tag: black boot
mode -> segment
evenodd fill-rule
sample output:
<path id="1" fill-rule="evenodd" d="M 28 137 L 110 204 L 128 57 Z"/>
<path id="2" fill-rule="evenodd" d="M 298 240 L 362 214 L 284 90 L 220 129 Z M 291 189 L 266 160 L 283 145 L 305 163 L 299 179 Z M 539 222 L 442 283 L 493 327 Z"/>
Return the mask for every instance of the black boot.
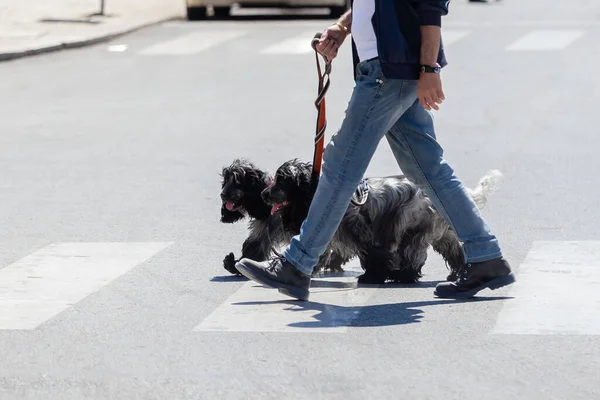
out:
<path id="1" fill-rule="evenodd" d="M 480 291 L 486 288 L 494 290 L 505 286 L 515 282 L 515 278 L 507 261 L 502 258 L 476 263 L 470 263 L 464 266 L 459 272 L 456 281 L 452 282 L 442 282 L 437 285 L 434 293 L 437 297 L 450 298 L 469 298 L 474 296 Z"/>
<path id="2" fill-rule="evenodd" d="M 458 275 L 459 271 L 453 271 L 447 276 L 446 280 L 450 282 L 452 282 L 458 279 Z"/>
<path id="3" fill-rule="evenodd" d="M 235 268 L 242 274 L 248 278 L 266 286 L 278 289 L 281 293 L 304 301 L 308 300 L 311 278 L 297 269 L 283 257 L 279 257 L 272 260 L 262 262 L 258 262 L 245 258 L 236 263 Z"/>

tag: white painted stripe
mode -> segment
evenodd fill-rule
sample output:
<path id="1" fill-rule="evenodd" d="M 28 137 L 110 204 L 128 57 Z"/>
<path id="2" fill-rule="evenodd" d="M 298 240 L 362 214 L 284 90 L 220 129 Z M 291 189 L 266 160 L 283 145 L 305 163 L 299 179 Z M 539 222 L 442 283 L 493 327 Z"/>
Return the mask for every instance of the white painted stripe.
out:
<path id="1" fill-rule="evenodd" d="M 0 270 L 0 329 L 34 329 L 40 325 L 148 259 L 172 243 L 56 243 L 43 248 L 13 264 Z"/>
<path id="2" fill-rule="evenodd" d="M 465 37 L 471 33 L 471 31 L 469 30 L 457 30 L 449 29 L 451 30 L 444 29 L 442 32 L 442 39 L 444 46 L 450 45 L 457 42 Z"/>
<path id="3" fill-rule="evenodd" d="M 314 32 L 311 34 L 304 34 L 275 43 L 261 50 L 259 54 L 303 54 L 308 53 L 313 51 L 311 45 L 311 41 L 314 36 Z"/>
<path id="4" fill-rule="evenodd" d="M 193 330 L 198 331 L 304 332 L 309 333 L 319 332 L 334 333 L 344 333 L 358 313 L 355 307 L 364 306 L 378 286 L 357 287 L 357 277 L 362 271 L 347 269 L 341 277 L 325 276 L 313 279 L 309 302 L 300 302 L 283 295 L 274 289 L 264 287 L 251 281 L 246 283 Z"/>
<path id="5" fill-rule="evenodd" d="M 128 46 L 124 44 L 120 45 L 111 45 L 107 47 L 107 50 L 110 52 L 122 52 L 126 51 Z"/>
<path id="6" fill-rule="evenodd" d="M 504 21 L 501 23 L 496 23 L 495 26 L 518 26 L 541 27 L 550 27 L 554 28 L 559 27 L 568 27 L 575 28 L 590 27 L 600 25 L 599 21 L 591 20 L 550 20 L 545 19 L 541 20 L 526 20 Z"/>
<path id="7" fill-rule="evenodd" d="M 498 317 L 493 334 L 526 334 L 549 335 L 555 334 L 576 335 L 600 335 L 600 240 L 590 242 L 534 242 L 532 248 L 518 271 L 517 283 L 512 284 L 508 296 L 514 298 L 506 300 Z"/>
<path id="8" fill-rule="evenodd" d="M 227 30 L 203 30 L 193 32 L 168 41 L 161 42 L 141 50 L 138 54 L 155 56 L 158 55 L 191 55 L 199 53 L 210 48 L 224 43 L 242 36 L 246 33 L 245 31 Z"/>
<path id="9" fill-rule="evenodd" d="M 559 30 L 537 30 L 533 31 L 509 45 L 506 50 L 509 51 L 537 51 L 562 50 L 579 38 L 584 35 L 584 31 L 580 30 L 569 30 L 561 29 Z"/>

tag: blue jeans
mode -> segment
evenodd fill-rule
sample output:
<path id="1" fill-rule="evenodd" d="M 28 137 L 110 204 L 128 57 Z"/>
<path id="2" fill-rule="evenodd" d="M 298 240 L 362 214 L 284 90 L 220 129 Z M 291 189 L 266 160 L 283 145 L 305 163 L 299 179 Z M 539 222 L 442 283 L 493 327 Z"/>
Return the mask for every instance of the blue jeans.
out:
<path id="1" fill-rule="evenodd" d="M 419 103 L 416 92 L 417 80 L 393 80 L 384 78 L 378 59 L 358 63 L 356 82 L 341 128 L 332 138 L 324 151 L 322 174 L 307 216 L 301 227 L 300 234 L 294 237 L 283 253 L 284 257 L 305 274 L 311 274 L 320 256 L 326 249 L 341 221 L 350 202 L 352 195 L 363 176 L 381 140 L 385 134 L 401 170 L 410 180 L 419 186 L 432 201 L 436 209 L 448 222 L 463 243 L 467 262 L 478 262 L 497 258 L 502 255 L 497 239 L 491 233 L 478 208 L 443 156 L 443 150 L 436 140 L 432 113 L 424 109 Z"/>

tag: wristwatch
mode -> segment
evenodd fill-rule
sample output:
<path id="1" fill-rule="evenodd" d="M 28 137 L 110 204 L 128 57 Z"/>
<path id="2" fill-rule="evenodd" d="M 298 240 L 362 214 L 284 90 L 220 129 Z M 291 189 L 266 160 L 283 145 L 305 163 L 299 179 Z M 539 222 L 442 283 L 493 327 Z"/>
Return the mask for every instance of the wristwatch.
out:
<path id="1" fill-rule="evenodd" d="M 420 72 L 425 73 L 439 73 L 441 72 L 441 68 L 436 66 L 437 67 L 428 66 L 430 65 L 420 65 Z"/>

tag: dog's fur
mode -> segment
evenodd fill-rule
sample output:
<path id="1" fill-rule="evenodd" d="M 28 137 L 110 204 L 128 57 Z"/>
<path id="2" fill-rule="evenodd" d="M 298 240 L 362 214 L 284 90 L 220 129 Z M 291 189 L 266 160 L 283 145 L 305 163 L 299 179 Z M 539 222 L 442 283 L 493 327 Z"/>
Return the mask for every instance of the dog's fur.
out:
<path id="1" fill-rule="evenodd" d="M 225 223 L 235 223 L 249 216 L 249 235 L 242 245 L 242 252 L 241 257 L 261 261 L 268 259 L 271 254 L 273 242 L 277 243 L 284 240 L 284 232 L 282 228 L 281 219 L 277 216 L 271 216 L 271 207 L 264 203 L 261 197 L 261 193 L 268 185 L 271 179 L 269 175 L 255 166 L 252 162 L 244 159 L 235 159 L 230 166 L 223 168 L 221 174 L 221 191 L 220 196 L 222 201 L 220 222 Z M 235 266 L 236 260 L 233 252 L 225 257 L 223 261 L 225 269 L 234 275 L 240 275 Z"/>
<path id="2" fill-rule="evenodd" d="M 345 261 L 357 256 L 365 273 L 359 277 L 359 282 L 380 284 L 388 280 L 401 283 L 415 283 L 422 275 L 422 268 L 426 260 L 429 246 L 442 255 L 454 276 L 464 266 L 465 258 L 462 246 L 455 233 L 446 222 L 434 209 L 431 202 L 416 185 L 403 176 L 369 178 L 370 191 L 367 202 L 361 206 L 350 204 L 329 245 L 330 250 L 325 254 L 333 254 Z M 301 225 L 307 214 L 313 195 L 310 182 L 312 166 L 294 159 L 283 164 L 276 172 L 274 181 L 262 194 L 263 199 L 281 214 L 284 229 L 293 235 L 298 233 Z M 499 172 L 493 171 L 481 179 L 476 189 L 470 192 L 478 206 L 482 207 L 501 176 Z"/>
<path id="3" fill-rule="evenodd" d="M 243 159 L 235 159 L 231 165 L 223 168 L 221 174 L 221 191 L 220 196 L 222 201 L 220 222 L 225 223 L 234 223 L 249 217 L 249 235 L 242 245 L 242 253 L 240 258 L 247 258 L 257 261 L 265 261 L 274 253 L 274 249 L 288 244 L 293 236 L 289 230 L 284 230 L 280 214 L 271 215 L 271 207 L 263 201 L 261 194 L 268 186 L 271 181 L 271 176 L 266 172 L 258 168 L 250 161 Z M 336 257 L 324 256 L 323 261 L 315 268 L 314 275 L 326 270 L 334 272 L 341 271 L 342 260 Z M 237 261 L 233 252 L 224 257 L 223 266 L 229 273 L 241 276 L 235 267 Z"/>

